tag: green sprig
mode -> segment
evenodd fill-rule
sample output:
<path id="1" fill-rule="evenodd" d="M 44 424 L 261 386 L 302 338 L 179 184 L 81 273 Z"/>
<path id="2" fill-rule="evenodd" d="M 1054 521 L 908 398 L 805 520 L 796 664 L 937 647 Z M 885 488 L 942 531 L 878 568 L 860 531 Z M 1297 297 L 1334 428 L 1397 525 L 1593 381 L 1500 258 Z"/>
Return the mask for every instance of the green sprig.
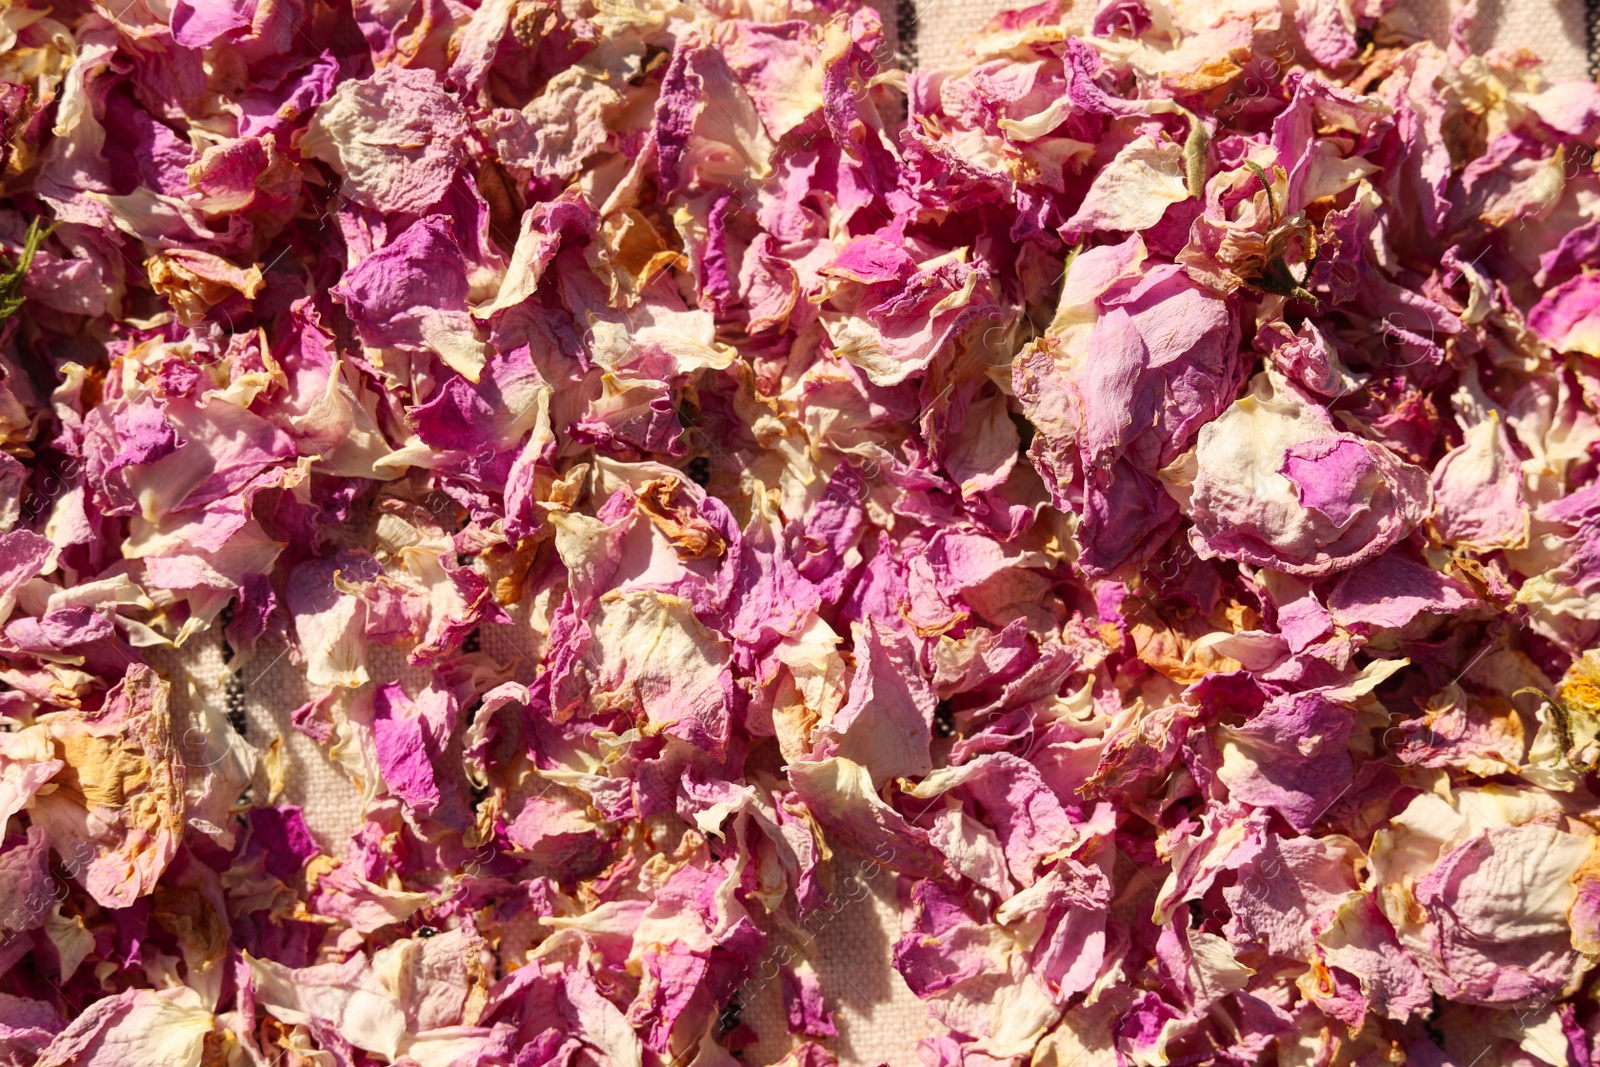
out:
<path id="1" fill-rule="evenodd" d="M 12 316 L 20 309 L 25 300 L 21 292 L 22 283 L 42 242 L 55 230 L 55 225 L 41 226 L 40 219 L 36 217 L 30 223 L 21 253 L 14 265 L 7 267 L 0 257 L 0 322 Z"/>

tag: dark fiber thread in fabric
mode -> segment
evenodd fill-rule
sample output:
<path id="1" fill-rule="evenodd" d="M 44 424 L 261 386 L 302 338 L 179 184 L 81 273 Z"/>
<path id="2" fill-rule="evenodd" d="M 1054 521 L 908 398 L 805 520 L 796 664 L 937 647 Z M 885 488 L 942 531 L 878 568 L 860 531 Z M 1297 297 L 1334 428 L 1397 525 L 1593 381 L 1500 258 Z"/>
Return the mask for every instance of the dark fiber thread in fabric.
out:
<path id="1" fill-rule="evenodd" d="M 1600 77 L 1600 0 L 1586 0 L 1585 9 L 1585 22 L 1587 42 L 1588 72 L 1591 78 Z"/>
<path id="2" fill-rule="evenodd" d="M 917 42 L 918 12 L 915 0 L 898 0 L 896 10 L 896 26 L 899 49 L 905 67 L 910 70 L 916 66 L 917 54 Z M 1591 21 L 1591 56 L 1593 48 L 1593 17 L 1600 0 L 1589 0 Z"/>

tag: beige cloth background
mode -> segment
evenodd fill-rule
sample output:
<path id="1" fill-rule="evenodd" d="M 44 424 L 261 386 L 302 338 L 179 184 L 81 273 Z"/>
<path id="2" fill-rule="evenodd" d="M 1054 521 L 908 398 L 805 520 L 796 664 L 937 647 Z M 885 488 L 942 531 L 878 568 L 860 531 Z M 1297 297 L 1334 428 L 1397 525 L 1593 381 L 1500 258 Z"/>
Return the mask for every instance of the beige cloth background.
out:
<path id="1" fill-rule="evenodd" d="M 154 657 L 156 667 L 174 683 L 174 708 L 180 715 L 204 705 L 223 707 L 230 666 L 243 687 L 248 740 L 262 749 L 281 736 L 285 775 L 285 801 L 302 806 L 309 826 L 330 852 L 340 855 L 361 817 L 358 795 L 345 777 L 329 765 L 317 745 L 291 727 L 288 714 L 314 696 L 283 644 L 264 643 L 249 657 L 225 666 L 216 630 L 190 641 L 181 652 Z M 818 930 L 810 952 L 839 1027 L 839 1037 L 828 1042 L 845 1065 L 918 1067 L 917 1041 L 938 1030 L 890 964 L 890 951 L 899 931 L 893 877 L 884 873 L 874 883 L 874 895 L 844 910 Z M 1522 45 L 1545 57 L 1552 77 L 1583 77 L 1587 68 L 1582 0 L 1479 0 L 1474 42 L 1476 47 Z M 890 38 L 922 67 L 958 62 L 962 40 L 1004 7 L 1025 6 L 1024 0 L 915 0 L 906 42 L 898 41 L 897 10 L 886 0 L 878 0 Z M 766 1038 L 746 1056 L 751 1067 L 774 1063 L 793 1045 L 785 1031 L 776 985 L 771 985 L 745 1007 L 744 1017 Z M 482 650 L 511 667 L 520 681 L 532 680 L 526 629 L 484 626 Z M 373 647 L 368 667 L 375 679 L 401 678 L 408 688 L 425 684 L 425 673 L 404 668 L 402 654 Z M 1398 4 L 1441 41 L 1448 30 L 1451 8 L 1439 0 L 1403 0 Z"/>

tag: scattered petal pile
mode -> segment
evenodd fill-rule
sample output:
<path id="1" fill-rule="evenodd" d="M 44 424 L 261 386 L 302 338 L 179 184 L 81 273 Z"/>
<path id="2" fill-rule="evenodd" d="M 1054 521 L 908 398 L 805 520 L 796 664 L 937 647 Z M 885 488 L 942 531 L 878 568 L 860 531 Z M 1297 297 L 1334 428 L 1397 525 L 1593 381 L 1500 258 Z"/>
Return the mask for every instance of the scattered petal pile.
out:
<path id="1" fill-rule="evenodd" d="M 1419 42 L 1387 0 L 1054 0 L 997 18 L 955 69 L 906 72 L 873 8 L 828 0 L 697 7 L 658 0 L 17 1 L 0 12 L 0 107 L 6 118 L 0 276 L 0 1065 L 7 1067 L 725 1067 L 775 1047 L 787 1067 L 848 1063 L 847 989 L 823 980 L 813 936 L 875 871 L 901 916 L 886 960 L 933 1018 L 917 1052 L 926 1067 L 1230 1064 L 1583 1065 L 1600 1062 L 1600 420 L 1600 90 L 1545 81 L 1532 55 Z M 305 700 L 284 719 L 359 798 L 353 831 L 321 833 L 283 742 L 202 693 L 182 665 L 219 647 L 247 682 L 287 655 Z M 774 1031 L 745 1009 L 781 997 Z"/>

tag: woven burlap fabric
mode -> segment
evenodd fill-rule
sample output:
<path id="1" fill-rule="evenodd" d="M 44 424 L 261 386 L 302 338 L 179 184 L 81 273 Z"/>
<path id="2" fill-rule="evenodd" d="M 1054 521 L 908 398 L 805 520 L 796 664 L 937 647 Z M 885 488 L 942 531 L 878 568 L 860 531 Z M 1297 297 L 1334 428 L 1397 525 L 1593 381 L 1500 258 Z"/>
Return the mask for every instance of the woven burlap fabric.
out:
<path id="1" fill-rule="evenodd" d="M 340 856 L 362 816 L 360 795 L 317 744 L 291 727 L 289 714 L 315 696 L 283 642 L 264 642 L 250 655 L 225 662 L 220 638 L 214 631 L 189 642 L 181 651 L 153 657 L 156 667 L 173 681 L 175 710 L 181 715 L 202 704 L 224 707 L 230 675 L 242 687 L 248 740 L 262 748 L 281 737 L 285 801 L 302 807 L 309 827 L 329 851 Z M 938 1029 L 891 966 L 891 950 L 899 929 L 893 876 L 881 874 L 871 880 L 872 893 L 841 895 L 824 922 L 814 923 L 807 950 L 836 1016 L 839 1037 L 826 1041 L 846 1064 L 918 1067 L 917 1042 Z M 1521 45 L 1545 57 L 1553 77 L 1583 77 L 1587 68 L 1583 0 L 1483 0 L 1475 13 L 1473 45 L 1479 47 Z M 913 6 L 899 8 L 879 0 L 889 45 L 924 67 L 959 62 L 962 40 L 1009 4 L 1002 0 L 909 0 Z M 765 1038 L 745 1057 L 751 1066 L 775 1062 L 793 1043 L 785 1031 L 777 984 L 754 981 L 745 986 L 744 1018 Z M 523 682 L 533 677 L 532 632 L 524 626 L 485 627 L 481 647 Z M 406 667 L 401 652 L 374 647 L 368 669 L 376 680 L 400 679 L 412 691 L 426 684 L 427 673 Z M 1452 10 L 1445 3 L 1403 0 L 1400 6 L 1420 30 L 1443 42 Z"/>

